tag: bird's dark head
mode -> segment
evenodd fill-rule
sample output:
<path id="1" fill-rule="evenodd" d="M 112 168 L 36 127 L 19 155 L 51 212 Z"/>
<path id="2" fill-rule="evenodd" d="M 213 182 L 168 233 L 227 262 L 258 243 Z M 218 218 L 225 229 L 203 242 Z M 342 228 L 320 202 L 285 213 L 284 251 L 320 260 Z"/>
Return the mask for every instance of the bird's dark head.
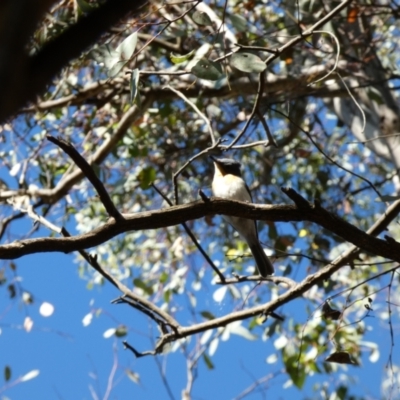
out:
<path id="1" fill-rule="evenodd" d="M 241 163 L 233 159 L 229 158 L 218 158 L 211 156 L 210 157 L 214 162 L 216 169 L 218 169 L 221 174 L 224 175 L 230 174 L 241 177 Z"/>

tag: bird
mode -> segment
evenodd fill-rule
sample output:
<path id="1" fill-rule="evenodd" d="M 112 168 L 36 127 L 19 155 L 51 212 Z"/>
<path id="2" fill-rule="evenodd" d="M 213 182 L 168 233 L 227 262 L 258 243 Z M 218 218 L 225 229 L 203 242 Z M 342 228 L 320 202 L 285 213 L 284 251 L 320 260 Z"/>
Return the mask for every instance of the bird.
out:
<path id="1" fill-rule="evenodd" d="M 212 156 L 210 158 L 213 160 L 215 169 L 212 185 L 212 191 L 214 196 L 230 200 L 234 200 L 246 202 L 252 202 L 252 197 L 249 189 L 242 177 L 241 172 L 241 163 L 231 158 L 216 158 Z M 274 274 L 274 268 L 271 262 L 265 253 L 263 248 L 259 241 L 256 221 L 239 217 L 229 216 L 222 216 L 239 234 L 247 243 L 256 262 L 259 274 L 264 277 Z"/>

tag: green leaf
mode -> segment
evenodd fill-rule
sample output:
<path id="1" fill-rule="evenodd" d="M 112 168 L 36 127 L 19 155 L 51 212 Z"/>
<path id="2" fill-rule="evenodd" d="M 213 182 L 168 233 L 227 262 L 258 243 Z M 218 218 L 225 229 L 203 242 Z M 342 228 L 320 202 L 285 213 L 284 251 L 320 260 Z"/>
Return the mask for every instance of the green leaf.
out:
<path id="1" fill-rule="evenodd" d="M 11 368 L 9 366 L 5 366 L 4 371 L 4 378 L 6 382 L 10 380 L 11 376 Z"/>
<path id="2" fill-rule="evenodd" d="M 208 26 L 212 25 L 212 22 L 210 18 L 207 13 L 200 11 L 196 10 L 193 14 L 192 17 L 193 21 L 197 24 L 203 26 Z"/>
<path id="3" fill-rule="evenodd" d="M 140 188 L 145 189 L 149 188 L 150 184 L 155 181 L 156 175 L 156 170 L 152 167 L 146 167 L 142 169 L 138 175 L 138 179 L 140 183 Z"/>
<path id="4" fill-rule="evenodd" d="M 298 355 L 296 354 L 294 355 L 289 357 L 285 360 L 284 361 L 285 367 L 286 365 L 286 370 L 293 382 L 295 386 L 297 386 L 300 390 L 303 386 L 305 381 L 306 375 L 306 369 L 300 365 L 298 365 Z"/>
<path id="5" fill-rule="evenodd" d="M 160 276 L 159 281 L 160 279 L 160 283 L 166 283 L 168 279 L 169 275 L 164 271 L 163 271 Z"/>
<path id="6" fill-rule="evenodd" d="M 252 318 L 249 323 L 249 329 L 252 330 L 260 325 L 259 322 L 258 317 L 256 318 Z"/>
<path id="7" fill-rule="evenodd" d="M 115 336 L 118 337 L 123 337 L 127 335 L 127 330 L 126 326 L 122 325 L 121 325 L 116 329 L 115 334 Z"/>
<path id="8" fill-rule="evenodd" d="M 165 303 L 169 303 L 171 299 L 172 295 L 172 294 L 171 290 L 166 290 L 163 295 L 163 298 Z"/>
<path id="9" fill-rule="evenodd" d="M 263 72 L 266 68 L 266 64 L 262 61 L 260 57 L 252 53 L 244 52 L 238 52 L 233 54 L 230 60 L 230 65 L 243 72 L 252 73 L 259 73 Z"/>
<path id="10" fill-rule="evenodd" d="M 147 286 L 143 281 L 138 278 L 135 278 L 133 282 L 134 286 L 139 288 L 143 290 L 146 294 L 151 295 L 153 294 L 153 290 L 152 288 Z"/>
<path id="11" fill-rule="evenodd" d="M 10 299 L 15 298 L 16 294 L 16 289 L 14 285 L 15 284 L 12 284 L 8 285 L 7 289 L 9 293 Z"/>
<path id="12" fill-rule="evenodd" d="M 205 318 L 209 320 L 215 319 L 215 317 L 211 312 L 207 311 L 203 311 L 199 313 Z"/>
<path id="13" fill-rule="evenodd" d="M 210 358 L 207 354 L 203 353 L 203 359 L 206 365 L 209 370 L 213 370 L 214 368 L 214 366 Z"/>
<path id="14" fill-rule="evenodd" d="M 199 78 L 214 81 L 219 79 L 223 76 L 221 67 L 219 63 L 213 62 L 206 59 L 200 59 L 196 64 L 191 70 L 191 74 L 192 73 Z"/>
<path id="15" fill-rule="evenodd" d="M 233 14 L 229 16 L 229 17 L 232 23 L 232 24 L 238 32 L 245 32 L 248 30 L 247 25 L 247 21 L 244 17 L 240 15 L 235 15 Z"/>
<path id="16" fill-rule="evenodd" d="M 140 72 L 139 74 L 139 69 L 135 69 L 131 71 L 130 88 L 130 102 L 132 105 L 135 100 L 138 93 L 138 88 L 139 78 Z"/>
<path id="17" fill-rule="evenodd" d="M 184 62 L 188 60 L 195 52 L 195 50 L 192 50 L 192 51 L 184 55 L 177 55 L 173 53 L 170 54 L 170 58 L 171 62 L 175 64 L 179 64 Z"/>

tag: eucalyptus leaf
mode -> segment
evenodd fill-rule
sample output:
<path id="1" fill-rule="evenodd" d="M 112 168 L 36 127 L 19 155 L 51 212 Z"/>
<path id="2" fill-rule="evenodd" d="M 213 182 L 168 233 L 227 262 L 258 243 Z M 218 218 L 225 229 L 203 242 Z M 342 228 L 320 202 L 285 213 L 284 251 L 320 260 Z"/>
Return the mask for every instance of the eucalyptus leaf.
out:
<path id="1" fill-rule="evenodd" d="M 256 340 L 257 338 L 257 336 L 253 334 L 246 328 L 237 323 L 233 323 L 232 325 L 231 323 L 230 333 L 238 335 L 248 340 Z"/>
<path id="2" fill-rule="evenodd" d="M 137 41 L 137 32 L 134 32 L 126 38 L 124 40 L 116 49 L 116 53 L 118 54 L 119 58 L 119 60 L 129 60 L 133 54 L 136 47 Z"/>
<path id="3" fill-rule="evenodd" d="M 134 383 L 139 384 L 140 382 L 140 376 L 139 374 L 132 371 L 128 369 L 125 369 L 125 372 L 129 379 L 133 381 Z"/>
<path id="4" fill-rule="evenodd" d="M 129 36 L 114 50 L 111 48 L 110 44 L 106 44 L 98 47 L 94 49 L 90 52 L 90 56 L 99 63 L 104 64 L 108 71 L 107 70 L 108 77 L 112 78 L 116 76 L 123 68 L 127 63 L 133 54 L 137 43 L 137 32 L 135 32 Z"/>
<path id="5" fill-rule="evenodd" d="M 192 15 L 192 18 L 195 23 L 202 26 L 208 26 L 212 25 L 212 22 L 210 18 L 207 13 L 200 11 L 196 10 Z"/>
<path id="6" fill-rule="evenodd" d="M 247 27 L 247 19 L 240 15 L 231 14 L 229 17 L 234 28 L 239 32 L 244 32 L 248 30 Z"/>
<path id="7" fill-rule="evenodd" d="M 213 62 L 209 60 L 205 59 L 200 59 L 194 66 L 191 70 L 191 74 L 192 73 L 199 78 L 214 81 L 219 79 L 223 76 L 222 69 L 219 63 Z"/>
<path id="8" fill-rule="evenodd" d="M 301 389 L 303 387 L 307 374 L 306 376 L 305 368 L 298 368 L 298 355 L 294 355 L 287 357 L 284 355 L 283 359 L 286 370 L 292 380 L 292 381 L 297 388 Z"/>
<path id="9" fill-rule="evenodd" d="M 121 61 L 117 61 L 111 68 L 109 68 L 107 75 L 108 73 L 108 77 L 112 78 L 116 76 L 124 67 L 127 63 L 127 61 L 123 60 L 119 60 Z"/>
<path id="10" fill-rule="evenodd" d="M 135 69 L 131 71 L 130 88 L 130 102 L 132 105 L 135 100 L 138 93 L 138 89 L 139 79 L 140 74 L 139 69 Z"/>
<path id="11" fill-rule="evenodd" d="M 170 54 L 171 63 L 178 64 L 182 63 L 188 60 L 195 52 L 195 50 L 192 50 L 192 51 L 184 55 L 177 55 L 173 53 Z"/>
<path id="12" fill-rule="evenodd" d="M 144 167 L 140 172 L 138 176 L 138 179 L 140 183 L 140 188 L 145 189 L 149 188 L 150 184 L 155 181 L 156 176 L 156 172 L 154 168 L 152 167 Z"/>
<path id="13" fill-rule="evenodd" d="M 327 357 L 325 359 L 326 362 L 336 363 L 343 364 L 351 364 L 349 365 L 356 364 L 356 363 L 351 357 L 349 353 L 344 351 L 338 351 L 331 354 Z"/>
<path id="14" fill-rule="evenodd" d="M 233 54 L 230 60 L 230 65 L 243 72 L 250 73 L 259 73 L 263 72 L 266 68 L 266 64 L 262 61 L 260 57 L 252 53 L 246 52 L 238 52 Z"/>
<path id="15" fill-rule="evenodd" d="M 41 372 L 37 369 L 33 370 L 32 370 L 23 376 L 19 378 L 20 380 L 20 382 L 25 382 L 32 379 L 36 378 L 39 374 Z"/>
<path id="16" fill-rule="evenodd" d="M 214 369 L 214 365 L 211 360 L 211 359 L 207 354 L 203 353 L 203 359 L 208 369 L 210 370 Z"/>
<path id="17" fill-rule="evenodd" d="M 10 380 L 11 376 L 11 368 L 9 366 L 5 366 L 4 371 L 4 379 L 6 382 Z"/>
<path id="18" fill-rule="evenodd" d="M 219 343 L 219 338 L 215 337 L 210 343 L 209 348 L 209 356 L 211 356 L 212 357 L 215 353 L 218 347 Z"/>
<path id="19" fill-rule="evenodd" d="M 153 294 L 153 289 L 149 286 L 142 280 L 138 278 L 135 278 L 133 281 L 134 286 L 139 288 L 143 290 L 146 294 L 151 295 Z"/>
<path id="20" fill-rule="evenodd" d="M 206 319 L 209 320 L 215 319 L 215 317 L 211 312 L 207 311 L 203 311 L 199 313 Z"/>
<path id="21" fill-rule="evenodd" d="M 125 325 L 122 325 L 118 326 L 118 327 L 115 332 L 115 336 L 118 337 L 123 337 L 127 335 L 127 329 Z"/>

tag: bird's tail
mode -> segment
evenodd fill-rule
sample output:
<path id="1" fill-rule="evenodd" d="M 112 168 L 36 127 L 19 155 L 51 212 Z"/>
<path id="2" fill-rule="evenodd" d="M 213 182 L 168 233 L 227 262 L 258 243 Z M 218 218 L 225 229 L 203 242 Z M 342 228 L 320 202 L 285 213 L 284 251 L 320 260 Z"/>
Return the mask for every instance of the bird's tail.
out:
<path id="1" fill-rule="evenodd" d="M 274 268 L 271 262 L 265 253 L 260 243 L 256 244 L 252 245 L 251 244 L 250 249 L 256 262 L 259 273 L 261 276 L 265 277 L 269 275 L 273 275 L 274 273 Z"/>

